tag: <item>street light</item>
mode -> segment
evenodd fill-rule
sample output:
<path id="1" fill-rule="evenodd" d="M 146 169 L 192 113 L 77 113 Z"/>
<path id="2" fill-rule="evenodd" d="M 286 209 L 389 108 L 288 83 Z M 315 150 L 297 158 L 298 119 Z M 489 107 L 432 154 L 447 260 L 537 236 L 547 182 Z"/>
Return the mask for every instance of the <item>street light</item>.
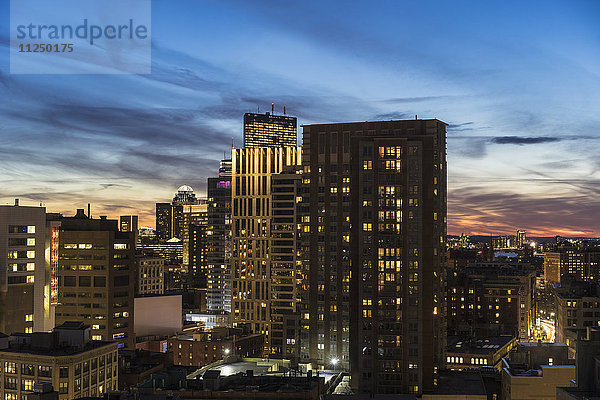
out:
<path id="1" fill-rule="evenodd" d="M 227 355 L 230 353 L 230 349 L 229 348 L 225 348 L 224 350 L 224 354 Z"/>
<path id="2" fill-rule="evenodd" d="M 339 361 L 338 358 L 335 357 L 331 359 L 331 364 L 333 365 L 334 371 L 336 367 L 336 366 Z"/>

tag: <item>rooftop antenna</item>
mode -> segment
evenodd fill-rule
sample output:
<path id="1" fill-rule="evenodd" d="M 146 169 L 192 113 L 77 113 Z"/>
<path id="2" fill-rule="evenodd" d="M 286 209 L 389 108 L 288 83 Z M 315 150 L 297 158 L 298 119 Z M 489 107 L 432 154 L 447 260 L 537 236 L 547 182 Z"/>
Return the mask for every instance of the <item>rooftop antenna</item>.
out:
<path id="1" fill-rule="evenodd" d="M 418 115 L 415 115 L 415 120 L 418 120 Z"/>
<path id="2" fill-rule="evenodd" d="M 91 219 L 91 205 L 92 204 L 88 203 L 88 218 Z"/>
<path id="3" fill-rule="evenodd" d="M 234 137 L 232 137 L 232 141 L 231 148 L 234 149 Z"/>
<path id="4" fill-rule="evenodd" d="M 284 105 L 283 110 L 283 114 L 286 115 L 286 108 Z"/>
<path id="5" fill-rule="evenodd" d="M 257 113 L 260 113 L 260 106 L 257 106 Z"/>
<path id="6" fill-rule="evenodd" d="M 274 102 L 272 102 L 272 109 L 271 113 L 274 114 Z"/>

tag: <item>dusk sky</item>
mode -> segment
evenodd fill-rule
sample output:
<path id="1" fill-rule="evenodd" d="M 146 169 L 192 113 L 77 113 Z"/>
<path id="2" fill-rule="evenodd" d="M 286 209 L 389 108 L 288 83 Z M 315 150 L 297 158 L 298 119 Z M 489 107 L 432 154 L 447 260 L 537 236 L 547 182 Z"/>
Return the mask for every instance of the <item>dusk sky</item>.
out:
<path id="1" fill-rule="evenodd" d="M 232 138 L 236 147 L 242 147 L 242 113 L 269 110 L 272 101 L 280 114 L 283 106 L 303 124 L 388 119 L 437 118 L 448 123 L 448 233 L 488 234 L 513 233 L 518 227 L 533 235 L 600 236 L 600 1 L 372 1 L 368 2 L 316 1 L 152 1 L 152 75 L 10 75 L 9 70 L 9 0 L 0 1 L 0 204 L 12 204 L 17 197 L 26 205 L 45 204 L 49 211 L 71 215 L 91 202 L 94 216 L 139 214 L 142 225 L 154 226 L 154 203 L 170 201 L 179 185 L 190 184 L 200 198 L 205 194 L 206 178 L 217 174 L 219 160 L 230 150 Z"/>

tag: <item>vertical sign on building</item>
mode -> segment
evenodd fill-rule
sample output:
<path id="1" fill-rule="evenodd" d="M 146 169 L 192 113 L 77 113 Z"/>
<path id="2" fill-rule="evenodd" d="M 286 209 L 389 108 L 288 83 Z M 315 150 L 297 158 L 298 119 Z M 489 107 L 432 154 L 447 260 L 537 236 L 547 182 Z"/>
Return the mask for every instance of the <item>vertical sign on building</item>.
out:
<path id="1" fill-rule="evenodd" d="M 50 301 L 52 305 L 58 304 L 58 253 L 59 235 L 59 231 L 57 227 L 52 227 L 51 240 L 50 265 L 51 274 L 50 285 L 51 292 Z"/>

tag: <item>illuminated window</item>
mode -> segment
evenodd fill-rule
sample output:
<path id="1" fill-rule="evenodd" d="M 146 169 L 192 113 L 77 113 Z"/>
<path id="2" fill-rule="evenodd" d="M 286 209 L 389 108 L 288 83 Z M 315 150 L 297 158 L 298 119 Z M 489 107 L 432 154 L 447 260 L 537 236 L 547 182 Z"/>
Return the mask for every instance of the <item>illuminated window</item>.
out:
<path id="1" fill-rule="evenodd" d="M 7 373 L 17 374 L 17 364 L 13 362 L 5 362 L 4 368 L 4 372 Z"/>
<path id="2" fill-rule="evenodd" d="M 28 391 L 33 391 L 34 381 L 33 379 L 23 379 L 21 382 L 21 390 Z"/>
<path id="3" fill-rule="evenodd" d="M 27 233 L 32 234 L 34 234 L 36 232 L 35 228 L 36 227 L 35 226 L 31 226 L 31 225 L 27 227 Z"/>

